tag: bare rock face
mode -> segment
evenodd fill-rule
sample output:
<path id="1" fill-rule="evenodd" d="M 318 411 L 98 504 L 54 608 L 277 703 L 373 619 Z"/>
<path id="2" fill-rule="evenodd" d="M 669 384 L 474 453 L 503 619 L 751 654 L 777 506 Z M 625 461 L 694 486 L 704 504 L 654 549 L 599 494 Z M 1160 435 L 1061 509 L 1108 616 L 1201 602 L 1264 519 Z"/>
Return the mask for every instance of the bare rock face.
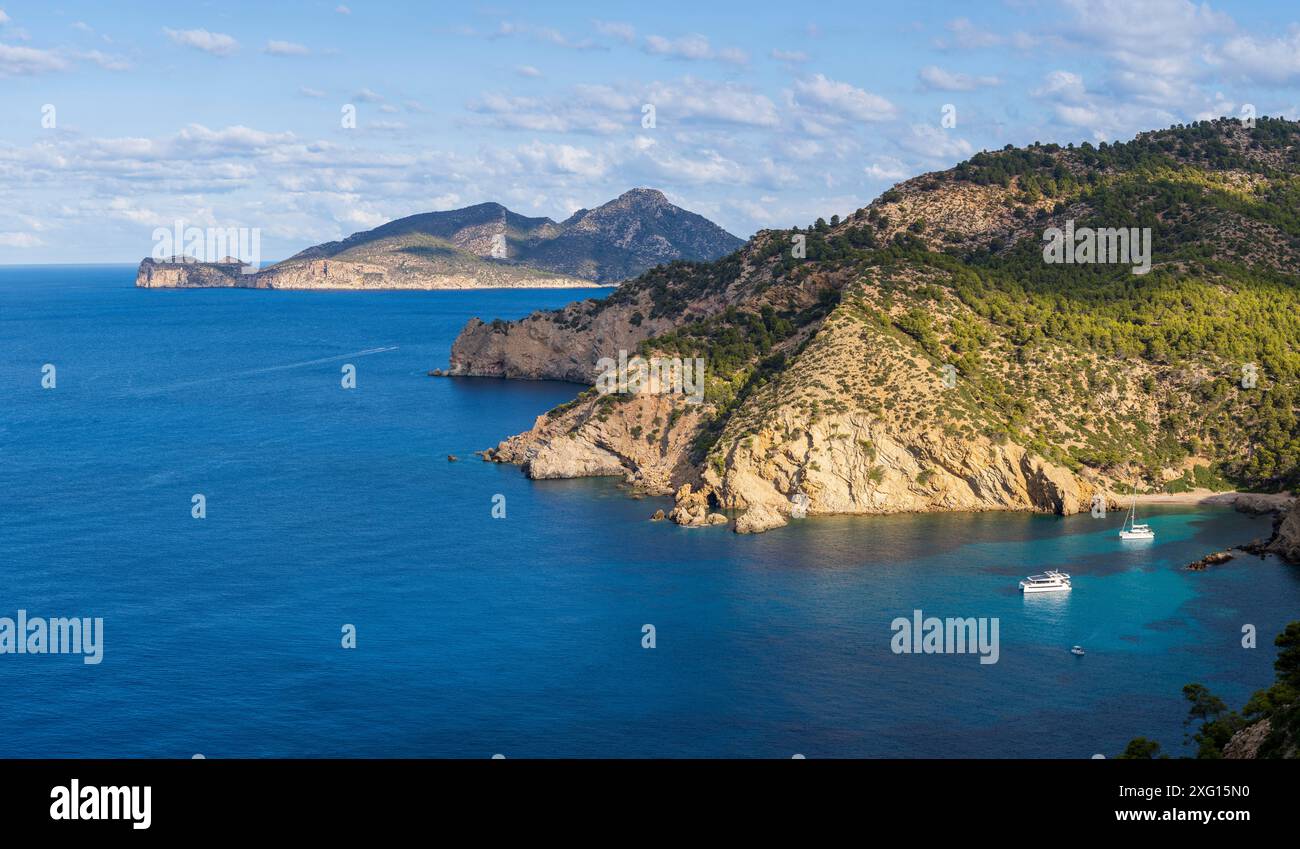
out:
<path id="1" fill-rule="evenodd" d="M 1300 564 L 1300 509 L 1293 504 L 1286 512 L 1277 527 L 1273 538 L 1267 549 L 1292 563 Z"/>
<path id="2" fill-rule="evenodd" d="M 672 323 L 665 319 L 633 322 L 629 319 L 642 308 L 648 313 L 650 308 L 639 300 L 595 312 L 595 301 L 581 301 L 556 311 L 535 313 L 520 321 L 486 323 L 477 318 L 469 321 L 453 343 L 448 374 L 455 376 L 501 377 L 534 380 L 550 379 L 592 384 L 598 375 L 597 364 L 602 357 L 617 360 L 620 351 L 635 353 L 640 342 L 669 328 Z"/>
<path id="3" fill-rule="evenodd" d="M 688 404 L 681 396 L 663 395 L 601 396 L 591 389 L 574 404 L 538 418 L 532 429 L 503 441 L 491 453 L 494 460 L 520 464 L 526 474 L 535 479 L 598 476 L 620 476 L 639 491 L 662 495 L 671 494 L 685 482 L 698 482 L 698 475 L 689 461 L 690 441 L 708 412 L 707 405 Z"/>
<path id="4" fill-rule="evenodd" d="M 1257 757 L 1260 748 L 1271 732 L 1271 723 L 1269 719 L 1263 719 L 1244 728 L 1234 734 L 1223 749 L 1223 758 L 1228 759 L 1253 759 Z"/>
<path id="5" fill-rule="evenodd" d="M 141 262 L 137 272 L 136 286 L 140 288 L 173 288 L 195 286 L 209 288 L 251 288 L 256 286 L 256 274 L 244 274 L 245 266 L 237 260 L 231 259 L 222 262 L 206 263 L 197 262 L 190 257 L 177 257 L 166 262 L 148 258 Z"/>

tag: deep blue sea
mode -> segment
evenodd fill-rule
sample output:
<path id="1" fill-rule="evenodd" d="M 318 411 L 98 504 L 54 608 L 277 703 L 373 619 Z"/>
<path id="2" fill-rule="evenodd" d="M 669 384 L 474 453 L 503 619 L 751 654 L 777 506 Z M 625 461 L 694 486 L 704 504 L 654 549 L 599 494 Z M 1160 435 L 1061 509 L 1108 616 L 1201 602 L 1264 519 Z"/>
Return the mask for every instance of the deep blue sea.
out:
<path id="1" fill-rule="evenodd" d="M 1235 706 L 1272 679 L 1273 636 L 1300 614 L 1300 569 L 1250 557 L 1198 574 L 1180 568 L 1203 554 L 1266 534 L 1270 521 L 1226 510 L 1148 509 L 1156 543 L 1121 544 L 1115 535 L 1121 516 L 943 515 L 810 519 L 758 537 L 646 521 L 668 499 L 633 499 L 612 480 L 530 482 L 514 467 L 484 463 L 470 454 L 529 426 L 537 415 L 578 393 L 573 384 L 427 378 L 468 318 L 514 317 L 592 294 L 572 291 L 389 292 L 137 291 L 132 267 L 0 267 L 0 615 L 103 617 L 104 659 L 96 666 L 69 655 L 0 655 L 0 756 L 7 757 L 516 757 L 1086 757 L 1119 752 L 1130 737 L 1143 734 L 1185 753 L 1181 686 L 1199 680 Z M 924 614 L 999 618 L 1000 660 L 983 666 L 975 655 L 903 655 L 890 652 L 891 620 Z M 1067 597 L 1021 597 L 1016 581 L 1048 567 L 1072 572 L 1076 589 Z M 1257 627 L 1260 648 L 1241 648 L 1242 625 Z M 56 365 L 56 388 L 41 388 L 43 364 Z M 193 495 L 206 496 L 207 518 L 191 518 Z M 656 626 L 656 648 L 642 649 L 642 625 Z M 341 387 L 343 365 L 356 366 L 356 389 Z M 341 647 L 343 625 L 355 625 L 357 648 Z M 495 496 L 505 496 L 506 518 L 492 518 Z"/>

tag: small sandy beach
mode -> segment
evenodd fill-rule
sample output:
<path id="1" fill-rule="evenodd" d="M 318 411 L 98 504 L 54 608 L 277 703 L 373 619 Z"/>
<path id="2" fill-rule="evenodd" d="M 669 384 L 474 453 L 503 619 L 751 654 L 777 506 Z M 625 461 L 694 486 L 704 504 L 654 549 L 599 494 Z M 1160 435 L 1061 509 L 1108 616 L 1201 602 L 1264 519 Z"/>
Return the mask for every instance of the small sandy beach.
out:
<path id="1" fill-rule="evenodd" d="M 1288 506 L 1296 497 L 1288 493 L 1267 494 L 1263 493 L 1217 492 L 1206 489 L 1197 489 L 1188 492 L 1172 494 L 1164 493 L 1140 494 L 1136 497 L 1139 504 L 1206 504 L 1230 506 L 1235 505 L 1239 499 L 1250 503 L 1252 510 L 1262 512 L 1279 509 Z M 1120 497 L 1119 501 L 1124 502 L 1130 498 Z"/>

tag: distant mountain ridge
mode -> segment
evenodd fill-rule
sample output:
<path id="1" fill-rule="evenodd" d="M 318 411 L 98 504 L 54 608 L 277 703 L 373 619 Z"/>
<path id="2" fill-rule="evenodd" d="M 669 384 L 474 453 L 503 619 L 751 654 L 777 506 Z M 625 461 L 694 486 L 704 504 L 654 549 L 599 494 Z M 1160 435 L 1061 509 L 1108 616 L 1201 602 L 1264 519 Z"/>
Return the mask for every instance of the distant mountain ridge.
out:
<path id="1" fill-rule="evenodd" d="M 423 213 L 402 218 L 343 239 L 315 246 L 251 275 L 228 263 L 178 263 L 145 259 L 137 275 L 137 287 L 193 287 L 401 289 L 583 287 L 613 285 L 660 264 L 677 260 L 713 260 L 735 251 L 745 243 L 702 216 L 677 207 L 656 189 L 636 188 L 593 210 L 581 209 L 559 224 L 547 217 L 526 217 L 492 201 L 451 211 Z"/>

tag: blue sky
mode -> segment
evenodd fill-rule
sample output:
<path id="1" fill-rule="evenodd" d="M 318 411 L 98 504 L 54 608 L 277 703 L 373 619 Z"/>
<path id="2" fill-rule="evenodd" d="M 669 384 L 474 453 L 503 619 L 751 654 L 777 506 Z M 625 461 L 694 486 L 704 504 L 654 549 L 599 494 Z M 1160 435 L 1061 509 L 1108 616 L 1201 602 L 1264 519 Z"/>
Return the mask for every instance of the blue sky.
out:
<path id="1" fill-rule="evenodd" d="M 496 200 L 521 213 L 561 218 L 638 186 L 651 186 L 745 238 L 761 227 L 799 225 L 861 207 L 894 182 L 1011 143 L 1126 139 L 1139 131 L 1223 114 L 1300 115 L 1300 8 L 1294 4 L 1149 0 L 857 3 L 618 2 L 543 4 L 268 2 L 0 2 L 0 263 L 135 261 L 151 253 L 153 231 L 181 219 L 198 226 L 259 227 L 269 260 L 409 214 Z M 655 107 L 655 127 L 641 126 L 645 104 Z M 356 109 L 356 127 L 342 127 L 342 109 Z M 945 105 L 957 120 L 944 127 Z"/>

